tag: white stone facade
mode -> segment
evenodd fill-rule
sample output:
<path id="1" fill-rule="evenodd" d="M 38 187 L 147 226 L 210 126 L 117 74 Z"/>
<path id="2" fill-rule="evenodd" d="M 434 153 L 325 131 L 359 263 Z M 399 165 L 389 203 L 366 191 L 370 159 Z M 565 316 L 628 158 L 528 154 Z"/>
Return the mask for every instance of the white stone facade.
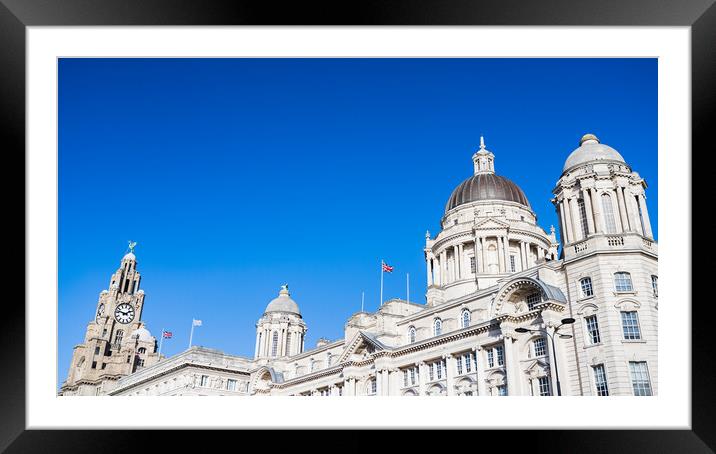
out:
<path id="1" fill-rule="evenodd" d="M 520 188 L 495 173 L 495 156 L 482 144 L 473 157 L 474 175 L 458 186 L 449 200 L 438 236 L 426 235 L 425 254 L 427 274 L 426 305 L 398 299 L 387 301 L 374 313 L 357 312 L 346 321 L 344 338 L 333 341 L 321 340 L 314 349 L 305 350 L 304 338 L 308 327 L 285 285 L 258 320 L 254 358 L 248 359 L 197 347 L 140 370 L 126 371 L 103 395 L 306 395 L 335 396 L 375 395 L 382 396 L 449 395 L 474 396 L 526 395 L 656 395 L 658 390 L 657 338 L 658 294 L 657 245 L 653 238 L 645 198 L 646 184 L 618 153 L 588 133 L 567 160 L 552 199 L 560 219 L 560 243 L 553 228 L 548 233 L 538 226 L 536 217 Z M 86 346 L 76 350 L 73 364 L 95 344 L 89 330 Z M 66 390 L 76 386 L 78 379 L 71 367 Z"/>

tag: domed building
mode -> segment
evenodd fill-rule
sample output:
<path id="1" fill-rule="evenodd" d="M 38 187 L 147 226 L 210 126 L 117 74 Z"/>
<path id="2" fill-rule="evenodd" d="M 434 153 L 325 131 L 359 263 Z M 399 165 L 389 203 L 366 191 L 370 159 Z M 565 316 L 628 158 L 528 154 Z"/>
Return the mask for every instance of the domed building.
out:
<path id="1" fill-rule="evenodd" d="M 347 318 L 341 338 L 330 340 L 320 337 L 315 345 L 305 348 L 306 321 L 286 284 L 265 307 L 257 322 L 253 359 L 197 346 L 119 379 L 110 395 L 444 396 L 638 396 L 658 394 L 658 248 L 652 234 L 646 200 L 646 182 L 629 166 L 621 152 L 601 142 L 594 134 L 585 134 L 575 150 L 553 151 L 566 157 L 551 199 L 559 219 L 560 241 L 553 226 L 546 232 L 540 225 L 519 180 L 496 174 L 495 155 L 486 148 L 483 137 L 472 157 L 472 176 L 455 178 L 455 187 L 445 188 L 446 200 L 437 235 L 425 235 L 426 290 L 424 303 L 395 298 L 380 302 L 377 310 L 355 312 Z M 113 277 L 110 290 L 99 298 L 106 299 L 125 291 L 137 293 L 138 277 L 133 273 L 134 259 L 125 257 L 122 272 Z M 151 338 L 146 328 L 134 327 L 137 342 Z M 353 303 L 337 300 L 347 308 Z"/>

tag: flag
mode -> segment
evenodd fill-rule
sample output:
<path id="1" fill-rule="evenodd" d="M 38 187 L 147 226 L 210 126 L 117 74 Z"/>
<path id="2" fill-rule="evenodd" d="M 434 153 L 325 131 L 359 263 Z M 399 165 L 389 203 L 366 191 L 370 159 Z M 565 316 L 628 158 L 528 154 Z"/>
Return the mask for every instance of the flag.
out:
<path id="1" fill-rule="evenodd" d="M 391 272 L 393 271 L 393 267 L 388 265 L 387 264 L 383 262 L 382 265 L 382 270 L 385 272 Z"/>
<path id="2" fill-rule="evenodd" d="M 202 321 L 200 320 L 193 319 L 193 326 L 202 326 Z"/>
<path id="3" fill-rule="evenodd" d="M 172 338 L 172 332 L 164 331 L 162 333 L 162 337 L 165 338 Z"/>

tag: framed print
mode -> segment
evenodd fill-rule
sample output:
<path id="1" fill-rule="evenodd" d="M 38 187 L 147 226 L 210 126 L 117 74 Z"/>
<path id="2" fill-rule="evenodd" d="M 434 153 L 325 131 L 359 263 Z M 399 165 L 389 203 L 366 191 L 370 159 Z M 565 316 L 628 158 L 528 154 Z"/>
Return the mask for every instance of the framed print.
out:
<path id="1" fill-rule="evenodd" d="M 692 191 L 692 167 L 693 149 L 704 146 L 714 97 L 714 6 L 698 0 L 677 5 L 568 3 L 546 6 L 526 2 L 363 4 L 349 15 L 314 3 L 273 8 L 257 2 L 57 4 L 1 0 L 3 136 L 7 157 L 25 157 L 25 305 L 6 304 L 2 448 L 21 453 L 51 446 L 91 450 L 118 429 L 445 429 L 516 430 L 514 442 L 546 451 L 710 451 L 716 442 L 711 432 L 713 383 L 708 319 L 692 301 L 692 280 L 703 268 L 691 265 L 691 214 L 703 191 Z M 105 449 L 130 450 L 142 437 L 140 430 Z M 536 448 L 537 430 L 549 435 Z M 169 443 L 187 438 L 177 431 Z"/>

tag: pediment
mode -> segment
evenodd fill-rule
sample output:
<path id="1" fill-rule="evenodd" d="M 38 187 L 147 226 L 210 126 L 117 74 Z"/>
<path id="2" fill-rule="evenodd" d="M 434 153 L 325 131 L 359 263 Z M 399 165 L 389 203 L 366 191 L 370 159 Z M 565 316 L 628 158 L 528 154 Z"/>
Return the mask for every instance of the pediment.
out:
<path id="1" fill-rule="evenodd" d="M 358 355 L 362 356 L 386 349 L 385 345 L 384 345 L 370 334 L 360 331 L 355 334 L 339 358 L 339 362 L 347 361 L 353 357 L 353 355 Z"/>
<path id="2" fill-rule="evenodd" d="M 509 224 L 501 220 L 493 218 L 487 218 L 475 223 L 474 229 L 479 230 L 501 230 L 509 228 Z"/>

